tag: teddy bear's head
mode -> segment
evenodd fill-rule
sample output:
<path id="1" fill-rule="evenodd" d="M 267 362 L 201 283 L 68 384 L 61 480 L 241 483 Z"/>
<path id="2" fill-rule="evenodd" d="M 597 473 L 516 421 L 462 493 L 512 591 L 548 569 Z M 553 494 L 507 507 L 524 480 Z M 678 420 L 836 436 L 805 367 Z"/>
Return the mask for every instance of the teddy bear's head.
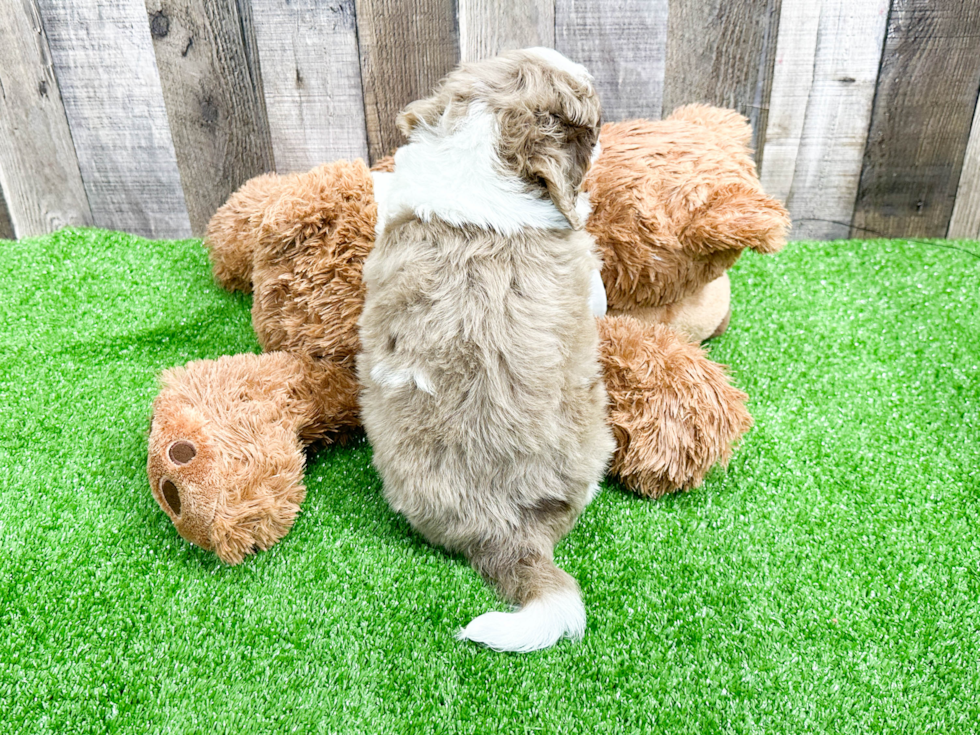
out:
<path id="1" fill-rule="evenodd" d="M 733 266 L 746 247 L 760 253 L 776 253 L 785 245 L 790 219 L 783 205 L 763 192 L 748 145 L 752 130 L 745 118 L 734 111 L 702 105 L 683 106 L 663 121 L 635 120 L 605 125 L 600 140 L 602 152 L 583 184 L 593 206 L 586 229 L 595 237 L 604 262 L 603 275 L 610 309 L 622 313 L 676 303 L 703 289 Z"/>
<path id="2" fill-rule="evenodd" d="M 306 493 L 302 482 L 304 457 L 296 431 L 264 414 L 261 400 L 210 401 L 207 406 L 195 406 L 195 401 L 208 400 L 208 392 L 184 395 L 179 378 L 187 372 L 180 367 L 170 390 L 164 390 L 155 403 L 149 443 L 148 476 L 154 498 L 184 539 L 216 554 L 226 563 L 237 564 L 254 551 L 268 549 L 290 530 Z"/>

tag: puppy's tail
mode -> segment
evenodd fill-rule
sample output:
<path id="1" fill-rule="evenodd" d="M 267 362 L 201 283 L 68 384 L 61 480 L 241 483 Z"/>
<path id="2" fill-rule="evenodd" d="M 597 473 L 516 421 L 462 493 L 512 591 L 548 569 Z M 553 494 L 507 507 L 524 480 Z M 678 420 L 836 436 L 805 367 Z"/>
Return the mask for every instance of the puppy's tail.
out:
<path id="1" fill-rule="evenodd" d="M 484 577 L 495 583 L 505 597 L 520 604 L 520 608 L 514 612 L 490 612 L 479 616 L 457 634 L 459 639 L 477 642 L 499 651 L 529 652 L 550 647 L 564 636 L 577 641 L 582 638 L 586 625 L 586 615 L 578 585 L 572 577 L 557 567 L 549 556 L 533 554 L 528 556 L 510 557 L 481 555 L 470 559 Z"/>

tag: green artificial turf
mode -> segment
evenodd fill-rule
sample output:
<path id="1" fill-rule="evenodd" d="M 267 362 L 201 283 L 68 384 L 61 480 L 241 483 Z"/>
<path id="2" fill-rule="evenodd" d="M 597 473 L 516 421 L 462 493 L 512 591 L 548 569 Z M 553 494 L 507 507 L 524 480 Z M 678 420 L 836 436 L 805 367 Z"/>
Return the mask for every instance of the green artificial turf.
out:
<path id="1" fill-rule="evenodd" d="M 581 585 L 590 618 L 585 640 L 529 655 L 502 655 L 453 639 L 460 625 L 501 604 L 466 564 L 424 544 L 383 502 L 366 443 L 318 452 L 308 470 L 308 499 L 294 529 L 280 544 L 234 568 L 183 542 L 151 498 L 145 472 L 149 412 L 159 370 L 191 360 L 259 349 L 250 328 L 248 298 L 215 287 L 200 241 L 163 242 L 94 230 L 65 230 L 51 236 L 0 245 L 0 729 L 7 732 L 712 733 L 977 732 L 980 721 L 980 244 L 861 241 L 792 244 L 777 257 L 745 256 L 732 272 L 734 313 L 730 330 L 709 349 L 750 395 L 755 424 L 726 471 L 716 470 L 698 490 L 653 503 L 608 484 L 555 555 Z"/>

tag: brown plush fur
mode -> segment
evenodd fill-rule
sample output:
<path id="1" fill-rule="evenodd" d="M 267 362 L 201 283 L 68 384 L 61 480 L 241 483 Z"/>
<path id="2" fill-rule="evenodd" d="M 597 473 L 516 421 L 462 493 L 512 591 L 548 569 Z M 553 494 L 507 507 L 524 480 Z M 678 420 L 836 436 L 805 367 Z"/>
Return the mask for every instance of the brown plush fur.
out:
<path id="1" fill-rule="evenodd" d="M 673 331 L 683 335 L 693 342 L 699 343 L 723 333 L 727 328 L 731 314 L 730 301 L 730 280 L 727 272 L 720 277 L 680 300 L 663 305 L 639 307 L 629 310 L 626 314 L 646 324 L 662 324 L 667 326 Z M 608 316 L 623 315 L 620 310 L 609 310 Z"/>
<path id="2" fill-rule="evenodd" d="M 790 220 L 782 205 L 762 192 L 747 145 L 751 132 L 747 120 L 736 112 L 698 105 L 681 107 L 662 122 L 638 120 L 604 126 L 600 141 L 603 150 L 582 186 L 590 194 L 593 210 L 586 226 L 599 243 L 610 314 L 631 313 L 640 308 L 665 306 L 690 296 L 718 278 L 734 264 L 745 247 L 764 253 L 775 253 L 783 247 Z"/>
<path id="3" fill-rule="evenodd" d="M 280 353 L 197 362 L 167 373 L 155 404 L 147 468 L 154 495 L 188 541 L 216 550 L 230 564 L 257 548 L 266 548 L 287 532 L 302 497 L 303 448 L 307 442 L 335 436 L 359 424 L 352 358 L 358 349 L 357 324 L 363 287 L 359 268 L 374 242 L 373 187 L 364 164 L 337 162 L 304 174 L 260 176 L 244 185 L 212 218 L 206 239 L 216 279 L 227 289 L 253 291 L 253 279 L 265 294 L 253 305 L 253 319 L 261 343 L 271 350 L 289 348 L 294 359 L 322 355 L 314 363 L 321 400 L 294 413 L 269 406 L 284 402 L 289 391 L 270 392 L 257 404 L 246 387 L 254 382 L 286 386 L 311 373 L 282 365 Z M 745 161 L 746 126 L 737 115 L 703 108 L 689 108 L 660 123 L 616 123 L 603 126 L 603 151 L 586 180 L 595 210 L 587 225 L 605 254 L 604 280 L 620 309 L 671 324 L 676 308 L 649 317 L 651 294 L 672 292 L 695 302 L 712 267 L 699 262 L 715 246 L 690 239 L 693 231 L 711 232 L 711 243 L 742 242 L 767 253 L 783 246 L 786 211 L 775 201 L 748 197 L 747 210 L 724 209 L 717 221 L 734 223 L 734 230 L 691 227 L 692 211 L 712 220 L 711 206 L 728 200 L 709 194 L 716 189 L 713 174 L 735 168 L 750 179 L 737 185 L 757 193 Z M 600 321 L 601 357 L 610 398 L 609 418 L 619 445 L 611 472 L 637 493 L 655 497 L 669 491 L 697 486 L 713 463 L 724 462 L 749 424 L 744 395 L 729 385 L 722 369 L 673 333 L 609 318 Z M 705 206 L 684 212 L 657 177 L 632 173 L 622 181 L 608 170 L 607 157 L 627 158 L 630 150 L 657 170 L 669 172 L 682 191 L 701 190 Z M 276 426 L 286 429 L 274 440 L 283 456 L 267 465 L 284 467 L 276 485 L 262 486 L 265 452 Z M 180 440 L 192 441 L 198 452 L 190 462 L 175 465 L 167 453 Z M 179 520 L 160 489 L 165 478 L 172 482 L 171 497 L 183 501 Z M 213 533 L 210 507 L 226 509 Z M 665 248 L 674 254 L 662 262 L 649 257 Z M 673 272 L 685 285 L 654 287 L 669 280 Z M 698 171 L 693 182 L 680 179 L 684 170 Z M 392 159 L 382 159 L 375 169 L 390 170 Z M 272 272 L 285 277 L 286 288 L 278 288 Z M 702 148 L 710 163 L 698 163 Z M 713 329 L 712 318 L 698 329 Z"/>
<path id="4" fill-rule="evenodd" d="M 266 355 L 243 355 L 199 362 L 166 372 L 154 408 L 147 470 L 155 498 L 187 540 L 214 551 L 228 563 L 237 563 L 254 550 L 268 548 L 289 530 L 306 492 L 302 484 L 305 446 L 317 440 L 331 440 L 360 424 L 353 360 L 359 347 L 356 326 L 363 304 L 362 262 L 373 245 L 376 214 L 371 179 L 363 162 L 337 162 L 302 175 L 257 177 L 241 188 L 213 218 L 206 237 L 216 277 L 227 288 L 253 292 L 253 326 Z M 189 441 L 197 454 L 185 464 L 174 463 L 167 451 L 177 441 Z M 169 481 L 173 502 L 168 502 L 162 488 Z"/>
<path id="5" fill-rule="evenodd" d="M 722 366 L 710 361 L 697 345 L 679 339 L 663 324 L 646 325 L 629 316 L 617 316 L 599 320 L 602 359 L 610 403 L 608 420 L 613 428 L 617 444 L 611 471 L 624 485 L 643 495 L 658 497 L 668 492 L 697 487 L 714 464 L 726 464 L 733 450 L 732 439 L 743 435 L 753 424 L 744 404 L 748 396 L 730 384 Z"/>
<path id="6" fill-rule="evenodd" d="M 259 355 L 245 354 L 194 363 L 167 371 L 162 378 L 163 389 L 155 401 L 149 448 L 148 473 L 154 496 L 185 539 L 206 549 L 212 549 L 225 561 L 234 565 L 256 549 L 268 549 L 289 530 L 304 498 L 304 447 L 313 441 L 335 437 L 339 429 L 358 425 L 356 380 L 350 370 L 332 362 L 294 353 L 274 352 Z M 183 454 L 173 451 L 176 444 L 184 448 Z"/>

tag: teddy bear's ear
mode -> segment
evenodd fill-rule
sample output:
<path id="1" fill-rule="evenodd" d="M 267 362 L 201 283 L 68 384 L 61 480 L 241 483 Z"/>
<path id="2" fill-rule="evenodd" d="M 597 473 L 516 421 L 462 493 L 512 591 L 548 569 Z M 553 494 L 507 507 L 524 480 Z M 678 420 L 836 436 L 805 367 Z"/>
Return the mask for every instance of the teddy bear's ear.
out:
<path id="1" fill-rule="evenodd" d="M 772 254 L 780 251 L 785 244 L 790 224 L 789 215 L 780 202 L 766 195 L 756 187 L 741 183 L 720 187 L 692 217 L 678 237 L 683 247 L 704 254 L 725 251 L 740 251 L 747 247 L 762 254 Z"/>

